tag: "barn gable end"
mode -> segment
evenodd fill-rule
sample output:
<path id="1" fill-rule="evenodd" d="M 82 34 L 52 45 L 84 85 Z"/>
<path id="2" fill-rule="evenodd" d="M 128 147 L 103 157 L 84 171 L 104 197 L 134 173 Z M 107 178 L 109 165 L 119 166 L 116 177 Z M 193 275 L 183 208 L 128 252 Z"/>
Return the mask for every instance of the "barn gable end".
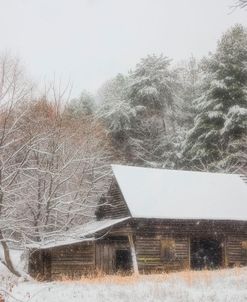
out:
<path id="1" fill-rule="evenodd" d="M 108 191 L 106 195 L 102 196 L 99 202 L 97 209 L 95 213 L 97 220 L 101 220 L 111 218 L 113 219 L 118 218 L 130 217 L 131 215 L 128 207 L 124 199 L 118 184 L 117 183 L 115 179 L 113 179 L 113 180 Z"/>

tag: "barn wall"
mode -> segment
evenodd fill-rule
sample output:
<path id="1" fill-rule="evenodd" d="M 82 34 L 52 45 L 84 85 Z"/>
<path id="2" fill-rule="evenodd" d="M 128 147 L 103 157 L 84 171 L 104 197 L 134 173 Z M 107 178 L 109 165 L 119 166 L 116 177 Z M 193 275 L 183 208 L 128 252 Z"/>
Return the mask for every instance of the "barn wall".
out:
<path id="1" fill-rule="evenodd" d="M 135 244 L 139 269 L 142 273 L 181 270 L 190 268 L 190 240 L 196 238 L 206 238 L 217 239 L 222 245 L 222 267 L 242 265 L 247 265 L 247 224 L 245 223 L 228 221 L 192 221 L 159 220 L 135 219 L 132 225 L 133 232 L 135 239 Z M 174 241 L 174 258 L 167 260 L 161 257 L 161 242 L 165 240 L 170 240 Z M 243 242 L 245 244 L 246 250 L 243 249 Z"/>
<path id="2" fill-rule="evenodd" d="M 36 278 L 43 278 L 44 276 L 44 254 L 42 250 L 30 250 L 29 255 L 28 271 L 31 277 Z"/>
<path id="3" fill-rule="evenodd" d="M 87 242 L 89 243 L 84 243 L 56 248 L 50 249 L 51 261 L 51 279 L 61 278 L 61 276 L 67 276 L 71 278 L 78 278 L 84 275 L 89 275 L 94 273 L 95 267 L 95 242 Z"/>
<path id="4" fill-rule="evenodd" d="M 246 247 L 247 241 L 247 236 L 242 236 L 238 234 L 236 235 L 232 235 L 227 238 L 227 240 L 226 245 L 227 243 L 226 257 L 228 266 L 232 267 L 233 266 L 246 266 L 247 264 L 247 245 Z"/>
<path id="5" fill-rule="evenodd" d="M 56 248 L 44 251 L 38 251 L 31 253 L 29 271 L 32 276 L 39 276 L 43 275 L 46 279 L 53 279 L 60 278 L 64 275 L 75 278 L 85 275 L 101 272 L 108 274 L 116 273 L 116 251 L 119 249 L 130 249 L 130 245 L 128 239 L 128 234 L 133 234 L 134 242 L 138 265 L 140 273 L 146 273 L 166 271 L 176 271 L 190 268 L 190 240 L 198 238 L 204 238 L 217 239 L 222 245 L 222 255 L 223 261 L 222 266 L 229 267 L 243 265 L 247 265 L 247 223 L 236 222 L 194 221 L 157 220 L 145 219 L 132 219 L 132 220 L 112 228 L 104 238 L 95 242 L 82 243 L 73 245 Z M 167 259 L 162 256 L 162 242 L 171 241 L 174 245 L 174 257 Z"/>
<path id="6" fill-rule="evenodd" d="M 163 237 L 162 239 L 174 240 L 175 244 L 175 249 L 174 253 L 175 255 L 174 259 L 164 260 L 161 257 L 161 239 L 159 236 L 155 237 L 148 237 L 136 236 L 135 244 L 136 246 L 137 260 L 140 273 L 159 272 L 165 272 L 177 270 L 181 270 L 185 269 L 189 267 L 189 243 L 188 238 L 184 237 L 185 238 L 180 238 L 175 236 L 168 238 Z"/>
<path id="7" fill-rule="evenodd" d="M 125 202 L 120 189 L 119 188 L 118 184 L 114 181 L 111 185 L 109 190 L 106 196 L 103 196 L 100 201 L 99 204 L 98 208 L 95 214 L 96 214 L 97 219 L 102 220 L 102 219 L 113 218 L 122 218 L 130 216 L 130 213 L 128 208 Z"/>
<path id="8" fill-rule="evenodd" d="M 98 273 L 108 274 L 112 274 L 117 272 L 116 269 L 116 251 L 119 249 L 129 250 L 129 243 L 126 237 L 120 236 L 122 237 L 109 238 L 105 240 L 98 241 L 96 244 L 96 269 Z"/>
<path id="9" fill-rule="evenodd" d="M 65 246 L 58 247 L 50 249 L 36 251 L 31 254 L 29 260 L 29 272 L 32 277 L 48 280 L 60 279 L 64 277 L 74 278 L 78 278 L 85 275 L 89 275 L 95 272 L 95 242 L 88 242 L 86 243 L 82 243 Z"/>

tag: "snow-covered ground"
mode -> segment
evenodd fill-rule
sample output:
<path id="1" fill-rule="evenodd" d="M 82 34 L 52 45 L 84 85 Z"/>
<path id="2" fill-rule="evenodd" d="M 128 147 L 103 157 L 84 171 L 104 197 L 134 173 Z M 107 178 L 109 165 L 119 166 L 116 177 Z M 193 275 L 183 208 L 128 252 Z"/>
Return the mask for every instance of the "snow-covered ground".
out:
<path id="1" fill-rule="evenodd" d="M 3 289 L 7 290 L 11 290 L 12 287 L 17 284 L 19 280 L 13 275 L 12 275 L 6 267 L 0 262 L 0 294 L 1 294 Z M 10 249 L 10 256 L 14 265 L 16 269 L 24 275 L 24 270 L 25 263 L 24 254 L 23 250 L 14 249 Z M 4 259 L 3 255 L 3 251 L 0 245 L 0 259 Z"/>
<path id="2" fill-rule="evenodd" d="M 20 301 L 27 302 L 45 302 L 77 302 L 81 301 L 86 302 L 146 302 L 157 301 L 196 302 L 211 301 L 238 302 L 247 301 L 247 268 L 236 268 L 227 270 L 215 271 L 208 271 L 194 272 L 190 271 L 165 275 L 154 275 L 135 277 L 107 277 L 91 279 L 83 279 L 79 281 L 69 281 L 45 283 L 33 282 L 19 282 L 12 290 L 12 295 Z M 16 302 L 15 298 L 8 298 L 7 302 Z"/>
<path id="3" fill-rule="evenodd" d="M 211 301 L 234 302 L 247 301 L 247 268 L 238 268 L 215 271 L 203 271 L 197 272 L 189 271 L 159 275 L 154 275 L 135 277 L 108 276 L 99 278 L 89 279 L 82 279 L 78 281 L 73 281 L 67 280 L 60 282 L 43 282 L 31 281 L 25 282 L 11 275 L 4 266 L 0 262 L 0 290 L 7 290 L 12 296 L 6 295 L 6 302 L 14 302 L 18 301 L 27 302 L 69 302 L 133 302 L 173 302 L 207 302 Z M 24 259 L 21 255 L 21 251 L 15 250 L 11 250 L 11 255 L 12 259 L 19 271 L 23 271 Z"/>

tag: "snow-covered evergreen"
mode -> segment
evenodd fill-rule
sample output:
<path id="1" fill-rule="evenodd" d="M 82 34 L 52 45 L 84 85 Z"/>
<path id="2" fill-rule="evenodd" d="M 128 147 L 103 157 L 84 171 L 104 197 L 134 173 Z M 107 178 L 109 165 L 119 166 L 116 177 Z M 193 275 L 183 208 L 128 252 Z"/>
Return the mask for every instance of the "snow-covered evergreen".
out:
<path id="1" fill-rule="evenodd" d="M 130 83 L 128 89 L 128 95 L 132 105 L 135 106 L 139 105 L 144 106 L 148 115 L 155 115 L 161 119 L 163 124 L 164 130 L 167 133 L 170 129 L 168 128 L 174 127 L 174 109 L 176 101 L 176 97 L 175 90 L 178 84 L 177 77 L 175 73 L 171 70 L 170 65 L 171 60 L 170 60 L 162 55 L 158 56 L 154 55 L 150 55 L 141 60 L 136 66 L 136 68 L 130 75 Z"/>
<path id="2" fill-rule="evenodd" d="M 172 136 L 174 135 L 175 123 L 175 111 L 177 98 L 175 92 L 178 84 L 177 77 L 174 71 L 170 70 L 170 60 L 162 56 L 158 56 L 152 55 L 142 59 L 128 76 L 119 75 L 115 78 L 105 83 L 99 92 L 99 97 L 101 104 L 99 114 L 104 120 L 110 135 L 113 139 L 113 144 L 122 151 L 122 155 L 126 162 L 157 166 L 164 165 L 164 161 L 168 162 L 166 157 L 170 157 L 173 144 Z"/>
<path id="3" fill-rule="evenodd" d="M 203 73 L 201 67 L 200 62 L 192 56 L 187 60 L 183 61 L 176 66 L 174 70 L 178 76 L 179 84 L 178 94 L 180 98 L 180 101 L 178 105 L 180 109 L 176 115 L 177 123 L 183 128 L 187 130 L 192 127 L 196 112 L 195 107 L 192 101 L 200 96 L 200 89 Z"/>
<path id="4" fill-rule="evenodd" d="M 217 51 L 204 61 L 205 75 L 203 83 L 202 94 L 195 102 L 197 113 L 193 128 L 189 131 L 184 148 L 184 155 L 191 161 L 197 164 L 203 163 L 214 166 L 215 162 L 223 167 L 228 166 L 230 161 L 232 165 L 236 165 L 236 153 L 239 149 L 242 141 L 247 132 L 247 40 L 247 30 L 240 25 L 236 25 L 226 32 L 218 43 Z"/>
<path id="5" fill-rule="evenodd" d="M 67 108 L 70 114 L 74 116 L 87 115 L 92 115 L 95 109 L 95 101 L 93 95 L 86 91 L 83 91 L 80 96 L 79 98 L 73 99 L 72 99 Z"/>

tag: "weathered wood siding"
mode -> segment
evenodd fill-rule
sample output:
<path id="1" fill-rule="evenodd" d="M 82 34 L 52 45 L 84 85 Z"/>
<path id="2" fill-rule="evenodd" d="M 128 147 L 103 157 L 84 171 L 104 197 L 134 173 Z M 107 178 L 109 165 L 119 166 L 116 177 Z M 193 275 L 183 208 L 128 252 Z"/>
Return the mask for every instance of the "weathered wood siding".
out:
<path id="1" fill-rule="evenodd" d="M 82 243 L 74 245 L 56 248 L 50 250 L 51 256 L 51 279 L 61 278 L 61 276 L 67 276 L 71 278 L 78 278 L 84 275 L 89 275 L 93 273 L 95 269 L 95 244 L 91 242 L 87 243 Z"/>
<path id="2" fill-rule="evenodd" d="M 98 273 L 109 274 L 117 273 L 116 272 L 116 250 L 121 249 L 129 249 L 129 244 L 127 238 L 116 237 L 115 239 L 113 238 L 109 238 L 105 240 L 98 241 L 96 245 L 96 269 Z"/>
<path id="3" fill-rule="evenodd" d="M 247 241 L 247 223 L 228 221 L 201 221 L 187 220 L 181 221 L 177 220 L 163 220 L 135 219 L 132 224 L 132 228 L 134 236 L 139 270 L 144 273 L 153 272 L 181 270 L 190 268 L 190 240 L 196 238 L 207 238 L 216 239 L 222 244 L 222 267 L 242 265 L 247 265 L 247 252 L 243 252 L 242 242 Z M 172 260 L 166 261 L 161 257 L 161 240 L 174 240 L 175 244 L 174 258 Z"/>
<path id="4" fill-rule="evenodd" d="M 135 236 L 135 241 L 138 265 L 141 273 L 145 273 L 170 271 L 181 270 L 189 268 L 190 260 L 189 254 L 190 252 L 190 248 L 189 233 L 181 234 L 177 233 L 170 229 L 169 222 L 150 220 L 145 220 L 139 219 L 134 222 L 133 228 Z M 161 254 L 161 244 L 162 240 L 174 240 L 174 257 L 168 260 L 162 259 Z"/>
<path id="5" fill-rule="evenodd" d="M 151 237 L 147 237 L 137 236 L 135 241 L 137 257 L 138 265 L 139 269 L 141 273 L 156 272 L 164 272 L 177 270 L 181 270 L 185 269 L 189 267 L 189 242 L 188 238 L 183 238 L 175 237 L 171 238 L 175 241 L 175 255 L 174 259 L 170 260 L 163 260 L 161 257 L 161 240 L 159 236 L 155 238 Z"/>
<path id="6" fill-rule="evenodd" d="M 96 212 L 96 218 L 100 220 L 110 218 L 122 218 L 130 216 L 130 213 L 128 208 L 125 202 L 119 187 L 117 183 L 114 181 L 111 185 L 109 190 L 106 196 L 103 196 L 100 201 L 99 204 L 98 208 Z"/>
<path id="7" fill-rule="evenodd" d="M 140 273 L 163 272 L 184 270 L 190 268 L 190 244 L 191 240 L 200 239 L 214 239 L 218 240 L 222 247 L 222 267 L 247 265 L 247 223 L 230 221 L 181 220 L 143 219 L 131 219 L 114 227 L 99 237 L 102 238 L 94 242 L 83 243 L 40 251 L 34 252 L 30 258 L 34 260 L 30 266 L 30 274 L 43 275 L 47 279 L 56 279 L 65 276 L 76 278 L 85 275 L 101 272 L 108 274 L 112 274 L 116 272 L 116 251 L 120 249 L 130 249 L 128 238 L 129 233 L 133 235 L 138 265 Z M 167 259 L 162 256 L 162 241 L 172 242 L 174 249 L 174 257 Z"/>
<path id="8" fill-rule="evenodd" d="M 84 275 L 89 275 L 95 272 L 95 242 L 88 242 L 86 243 L 75 244 L 71 245 L 58 247 L 50 249 L 37 251 L 32 254 L 29 261 L 29 271 L 30 275 L 36 278 L 43 278 L 47 280 L 51 280 L 60 279 L 64 277 L 74 278 L 78 278 Z"/>
<path id="9" fill-rule="evenodd" d="M 235 236 L 232 235 L 227 238 L 226 245 L 227 243 L 226 253 L 227 265 L 231 267 L 234 266 L 240 266 L 247 265 L 247 251 L 243 249 L 242 244 L 243 242 L 247 241 L 247 236 L 240 236 L 237 234 L 233 235 Z"/>
<path id="10" fill-rule="evenodd" d="M 29 255 L 28 271 L 30 275 L 34 278 L 45 278 L 45 262 L 44 251 L 40 250 L 30 250 Z"/>

